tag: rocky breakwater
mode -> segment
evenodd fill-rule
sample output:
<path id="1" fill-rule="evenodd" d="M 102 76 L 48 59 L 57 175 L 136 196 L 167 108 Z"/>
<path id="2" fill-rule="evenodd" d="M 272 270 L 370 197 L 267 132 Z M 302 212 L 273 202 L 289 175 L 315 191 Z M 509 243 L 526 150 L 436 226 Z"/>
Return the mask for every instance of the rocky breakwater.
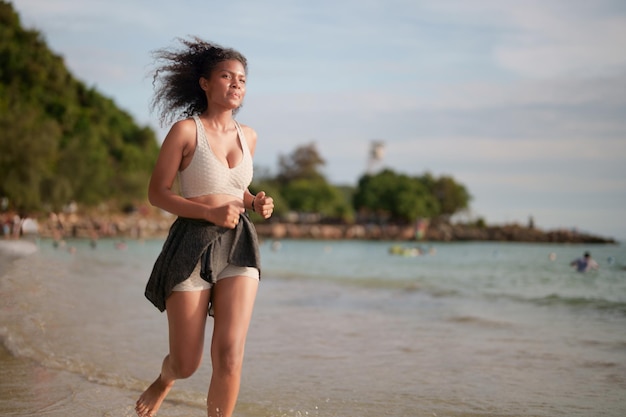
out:
<path id="1" fill-rule="evenodd" d="M 425 233 L 425 240 L 442 241 L 504 241 L 538 243 L 596 243 L 613 244 L 617 243 L 615 239 L 610 237 L 604 237 L 569 229 L 543 230 L 536 228 L 530 228 L 514 224 L 499 226 L 488 226 L 482 227 L 463 225 L 452 225 L 443 223 L 441 224 L 431 225 Z"/>
<path id="2" fill-rule="evenodd" d="M 564 229 L 544 231 L 538 228 L 526 227 L 516 224 L 496 226 L 480 226 L 439 222 L 432 222 L 418 231 L 417 225 L 371 224 L 331 224 L 313 223 L 307 224 L 272 221 L 260 221 L 254 224 L 261 239 L 318 239 L 333 240 L 348 239 L 410 241 L 501 241 L 540 243 L 593 243 L 616 244 L 615 239 Z M 145 209 L 126 214 L 116 213 L 82 215 L 77 213 L 68 215 L 55 214 L 39 219 L 39 235 L 57 239 L 70 237 L 79 238 L 115 237 L 120 238 L 164 238 L 176 216 L 161 211 Z"/>
<path id="3" fill-rule="evenodd" d="M 481 227 L 458 224 L 442 223 L 431 224 L 418 236 L 415 225 L 389 225 L 361 224 L 345 225 L 307 224 L 273 223 L 257 223 L 256 228 L 260 237 L 270 239 L 352 239 L 409 241 L 414 240 L 447 242 L 452 241 L 502 241 L 540 243 L 590 243 L 613 244 L 617 243 L 615 239 L 564 229 L 546 231 L 536 228 L 530 228 L 517 225 L 489 226 Z"/>
<path id="4" fill-rule="evenodd" d="M 56 240 L 68 238 L 86 238 L 90 239 L 107 238 L 130 238 L 134 239 L 157 238 L 165 237 L 175 217 L 167 213 L 150 210 L 141 210 L 130 213 L 118 213 L 84 214 L 77 213 L 67 214 L 50 214 L 45 218 L 39 219 L 39 234 L 43 237 L 52 238 Z"/>

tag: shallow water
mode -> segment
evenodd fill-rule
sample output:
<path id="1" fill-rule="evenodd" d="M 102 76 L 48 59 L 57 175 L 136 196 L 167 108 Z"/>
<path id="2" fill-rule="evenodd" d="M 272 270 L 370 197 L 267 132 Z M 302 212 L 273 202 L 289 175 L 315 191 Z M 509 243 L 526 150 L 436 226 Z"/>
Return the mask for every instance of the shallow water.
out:
<path id="1" fill-rule="evenodd" d="M 269 416 L 621 416 L 626 414 L 626 252 L 622 246 L 592 246 L 468 243 L 435 244 L 424 247 L 425 255 L 413 257 L 389 255 L 390 242 L 332 241 L 283 241 L 277 250 L 267 241 L 262 247 L 263 266 L 262 279 L 247 346 L 242 387 L 236 415 L 244 417 Z M 3 370 L 0 399 L 1 415 L 86 416 L 130 416 L 135 399 L 156 375 L 167 348 L 166 319 L 143 296 L 144 285 L 163 241 L 128 241 L 124 250 L 116 249 L 115 241 L 101 240 L 93 250 L 86 241 L 69 241 L 65 248 L 54 248 L 50 241 L 39 241 L 37 253 L 0 265 L 0 339 L 5 349 L 0 355 Z M 211 366 L 207 358 L 196 375 L 177 383 L 158 416 L 202 416 Z M 573 272 L 567 263 L 589 249 L 601 265 L 601 270 L 584 274 Z"/>

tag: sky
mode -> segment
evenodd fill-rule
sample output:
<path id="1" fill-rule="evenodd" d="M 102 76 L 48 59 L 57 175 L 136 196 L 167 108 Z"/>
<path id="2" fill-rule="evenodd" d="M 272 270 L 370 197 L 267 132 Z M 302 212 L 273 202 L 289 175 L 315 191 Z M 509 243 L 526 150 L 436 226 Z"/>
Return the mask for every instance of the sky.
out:
<path id="1" fill-rule="evenodd" d="M 355 185 L 368 170 L 390 169 L 408 175 L 451 176 L 471 193 L 470 210 L 458 218 L 465 221 L 482 218 L 490 224 L 527 224 L 531 216 L 536 227 L 546 230 L 572 229 L 626 241 L 626 2 L 619 0 L 314 0 L 236 0 L 217 2 L 206 0 L 14 0 L 14 6 L 26 28 L 40 31 L 51 49 L 63 58 L 74 76 L 111 98 L 141 124 L 153 127 L 161 141 L 170 126 L 160 126 L 157 115 L 150 112 L 152 51 L 178 45 L 175 39 L 192 35 L 240 50 L 249 62 L 246 99 L 236 118 L 259 133 L 254 165 L 276 173 L 279 155 L 287 155 L 300 146 L 314 143 L 326 163 L 322 170 L 331 184 Z M 370 164 L 372 142 L 381 141 L 384 146 L 383 158 Z"/>

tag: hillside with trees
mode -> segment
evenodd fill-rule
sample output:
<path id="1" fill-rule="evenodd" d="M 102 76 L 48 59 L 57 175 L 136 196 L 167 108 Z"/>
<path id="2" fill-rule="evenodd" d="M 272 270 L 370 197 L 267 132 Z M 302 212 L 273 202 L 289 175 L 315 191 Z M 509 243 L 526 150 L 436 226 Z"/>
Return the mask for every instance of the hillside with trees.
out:
<path id="1" fill-rule="evenodd" d="M 8 207 L 20 211 L 57 210 L 72 201 L 82 205 L 94 206 L 104 202 L 120 207 L 144 200 L 150 171 L 158 153 L 159 146 L 154 133 L 149 127 L 137 125 L 129 114 L 117 107 L 112 100 L 74 77 L 67 69 L 62 57 L 50 51 L 42 34 L 35 30 L 26 30 L 21 25 L 19 17 L 10 3 L 0 0 L 0 196 Z"/>

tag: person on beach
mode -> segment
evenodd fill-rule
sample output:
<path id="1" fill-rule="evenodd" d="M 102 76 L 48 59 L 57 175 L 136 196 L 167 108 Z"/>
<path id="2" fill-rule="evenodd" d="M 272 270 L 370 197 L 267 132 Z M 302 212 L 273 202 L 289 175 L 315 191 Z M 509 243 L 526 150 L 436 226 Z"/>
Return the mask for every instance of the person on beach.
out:
<path id="1" fill-rule="evenodd" d="M 575 267 L 576 271 L 581 272 L 586 272 L 593 269 L 595 270 L 599 268 L 598 264 L 591 256 L 589 252 L 585 252 L 583 256 L 574 260 L 569 265 Z"/>
<path id="2" fill-rule="evenodd" d="M 262 191 L 254 195 L 248 190 L 253 175 L 253 157 L 258 136 L 252 128 L 238 123 L 233 117 L 242 104 L 246 91 L 247 60 L 240 52 L 194 37 L 180 40 L 181 47 L 157 50 L 154 55 L 158 64 L 154 76 L 155 93 L 151 107 L 160 109 L 161 122 L 178 117 L 183 118 L 173 124 L 162 145 L 149 185 L 149 199 L 151 204 L 178 216 L 172 226 L 147 283 L 145 295 L 160 311 L 167 311 L 169 334 L 169 352 L 163 360 L 160 374 L 136 402 L 136 414 L 141 417 L 154 416 L 176 380 L 189 377 L 197 370 L 202 360 L 207 315 L 213 316 L 214 323 L 211 344 L 212 375 L 208 391 L 207 412 L 209 417 L 230 417 L 235 407 L 239 391 L 244 348 L 260 277 L 260 259 L 256 231 L 245 211 L 252 210 L 266 219 L 272 215 L 274 205 L 272 198 Z M 173 191 L 174 181 L 179 177 L 180 195 Z"/>

